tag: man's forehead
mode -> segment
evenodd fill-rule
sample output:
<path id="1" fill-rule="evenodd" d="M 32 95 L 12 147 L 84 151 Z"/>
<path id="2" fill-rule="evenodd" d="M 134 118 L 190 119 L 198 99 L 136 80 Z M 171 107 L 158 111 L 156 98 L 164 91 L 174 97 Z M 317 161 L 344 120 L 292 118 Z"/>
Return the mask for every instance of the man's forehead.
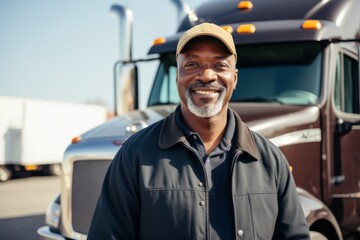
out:
<path id="1" fill-rule="evenodd" d="M 193 52 L 190 48 L 189 50 L 180 54 L 183 58 L 184 59 L 196 59 L 201 58 L 204 52 L 199 49 L 194 49 Z M 229 58 L 231 55 L 232 54 L 224 53 L 214 53 L 212 56 L 213 59 L 217 59 L 220 60 Z"/>

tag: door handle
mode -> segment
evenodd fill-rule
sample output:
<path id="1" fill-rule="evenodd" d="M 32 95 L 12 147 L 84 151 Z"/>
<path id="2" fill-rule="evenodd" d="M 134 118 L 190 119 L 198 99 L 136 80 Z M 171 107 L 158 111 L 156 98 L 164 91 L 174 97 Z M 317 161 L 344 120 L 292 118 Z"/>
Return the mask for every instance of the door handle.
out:
<path id="1" fill-rule="evenodd" d="M 335 176 L 331 177 L 330 183 L 336 185 L 340 184 L 345 181 L 345 176 L 343 175 L 338 175 L 340 176 Z"/>

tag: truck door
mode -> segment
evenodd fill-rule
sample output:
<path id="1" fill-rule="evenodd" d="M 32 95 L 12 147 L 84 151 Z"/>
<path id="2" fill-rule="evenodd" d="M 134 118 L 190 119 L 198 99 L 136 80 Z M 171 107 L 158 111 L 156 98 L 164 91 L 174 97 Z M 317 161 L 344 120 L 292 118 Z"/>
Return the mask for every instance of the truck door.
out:
<path id="1" fill-rule="evenodd" d="M 351 54 L 350 52 L 342 51 L 337 56 L 335 84 L 333 91 L 333 102 L 332 107 L 334 111 L 333 126 L 334 126 L 333 139 L 333 168 L 331 182 L 331 195 L 333 199 L 332 203 L 330 207 L 333 211 L 341 226 L 345 232 L 350 229 L 356 229 L 360 224 L 360 130 L 359 87 L 358 64 L 355 54 Z"/>

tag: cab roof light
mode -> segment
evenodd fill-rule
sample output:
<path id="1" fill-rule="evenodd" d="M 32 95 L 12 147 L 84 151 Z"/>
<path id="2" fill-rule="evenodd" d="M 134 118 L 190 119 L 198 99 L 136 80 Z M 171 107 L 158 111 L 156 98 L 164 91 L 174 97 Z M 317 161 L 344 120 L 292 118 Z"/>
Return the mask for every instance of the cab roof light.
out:
<path id="1" fill-rule="evenodd" d="M 302 29 L 311 30 L 318 30 L 322 28 L 322 25 L 320 21 L 318 20 L 305 20 L 302 25 Z"/>
<path id="2" fill-rule="evenodd" d="M 251 10 L 253 7 L 253 5 L 251 1 L 240 1 L 237 6 L 238 8 L 239 9 L 243 11 L 247 10 Z"/>
<path id="3" fill-rule="evenodd" d="M 81 141 L 82 140 L 81 136 L 77 136 L 73 138 L 71 142 L 71 144 L 75 144 Z"/>
<path id="4" fill-rule="evenodd" d="M 223 29 L 230 33 L 234 32 L 233 31 L 233 30 L 232 26 L 222 26 Z"/>
<path id="5" fill-rule="evenodd" d="M 166 41 L 167 40 L 163 37 L 158 37 L 160 38 L 156 38 L 153 42 L 152 44 L 153 46 L 156 45 L 160 45 L 165 43 Z"/>
<path id="6" fill-rule="evenodd" d="M 237 33 L 242 34 L 253 34 L 256 30 L 256 29 L 255 25 L 251 24 L 244 24 L 240 25 L 237 29 Z"/>

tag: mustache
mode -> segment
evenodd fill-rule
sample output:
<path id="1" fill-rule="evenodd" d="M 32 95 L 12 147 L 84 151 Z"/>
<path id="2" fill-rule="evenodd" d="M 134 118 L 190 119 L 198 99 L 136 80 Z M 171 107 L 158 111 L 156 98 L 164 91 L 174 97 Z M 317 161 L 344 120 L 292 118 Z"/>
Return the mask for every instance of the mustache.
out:
<path id="1" fill-rule="evenodd" d="M 187 87 L 187 90 L 190 90 L 194 88 L 208 88 L 217 89 L 221 90 L 225 88 L 225 87 L 216 82 L 210 82 L 206 83 L 202 82 L 198 82 L 193 84 L 192 84 Z"/>

